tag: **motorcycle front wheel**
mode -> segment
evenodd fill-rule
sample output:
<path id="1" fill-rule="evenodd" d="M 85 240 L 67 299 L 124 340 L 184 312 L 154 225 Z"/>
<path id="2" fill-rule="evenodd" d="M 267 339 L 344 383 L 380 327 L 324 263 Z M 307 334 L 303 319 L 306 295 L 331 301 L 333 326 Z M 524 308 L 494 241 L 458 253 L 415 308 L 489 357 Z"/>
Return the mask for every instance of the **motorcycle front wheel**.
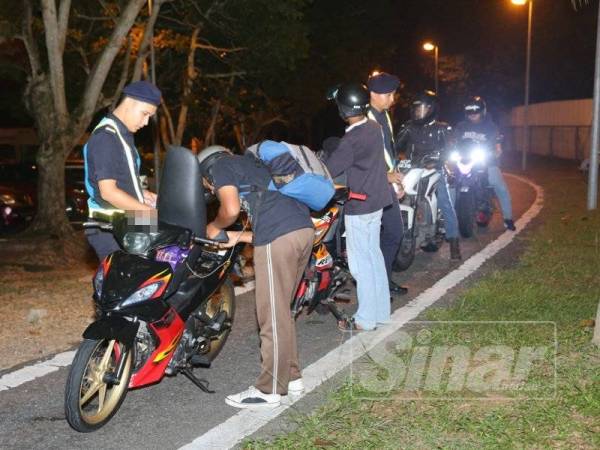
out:
<path id="1" fill-rule="evenodd" d="M 95 340 L 85 339 L 79 347 L 72 364 L 67 380 L 65 394 L 65 410 L 66 418 L 71 427 L 80 432 L 91 432 L 101 427 L 109 421 L 119 409 L 127 394 L 129 382 L 132 372 L 133 351 L 115 340 L 103 339 Z M 118 367 L 122 364 L 122 369 L 120 377 L 116 379 Z"/>
<path id="2" fill-rule="evenodd" d="M 460 192 L 456 201 L 456 213 L 461 237 L 468 238 L 472 237 L 474 233 L 475 211 L 475 199 L 474 194 L 471 190 L 466 192 Z"/>

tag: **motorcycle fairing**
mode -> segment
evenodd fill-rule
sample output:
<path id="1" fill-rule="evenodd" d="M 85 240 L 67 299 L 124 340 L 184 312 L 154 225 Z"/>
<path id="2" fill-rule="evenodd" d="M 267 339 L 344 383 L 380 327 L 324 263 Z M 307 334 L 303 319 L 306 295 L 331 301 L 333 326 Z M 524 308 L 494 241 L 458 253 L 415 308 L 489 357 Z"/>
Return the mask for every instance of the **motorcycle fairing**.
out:
<path id="1" fill-rule="evenodd" d="M 169 309 L 161 319 L 153 323 L 147 324 L 157 340 L 157 345 L 153 352 L 146 360 L 143 366 L 136 372 L 132 375 L 129 386 L 131 388 L 136 388 L 160 381 L 163 377 L 167 366 L 171 359 L 184 331 L 185 324 L 178 314 Z"/>
<path id="2" fill-rule="evenodd" d="M 162 285 L 152 298 L 120 309 L 132 316 L 139 316 L 148 321 L 154 321 L 161 317 L 167 309 L 166 303 L 159 298 L 167 287 L 172 275 L 172 270 L 169 262 L 156 261 L 139 256 L 119 251 L 112 254 L 110 260 L 111 269 L 105 274 L 100 298 L 98 304 L 103 311 L 109 311 L 117 309 L 122 302 L 139 289 L 144 287 L 153 282 L 162 282 Z"/>

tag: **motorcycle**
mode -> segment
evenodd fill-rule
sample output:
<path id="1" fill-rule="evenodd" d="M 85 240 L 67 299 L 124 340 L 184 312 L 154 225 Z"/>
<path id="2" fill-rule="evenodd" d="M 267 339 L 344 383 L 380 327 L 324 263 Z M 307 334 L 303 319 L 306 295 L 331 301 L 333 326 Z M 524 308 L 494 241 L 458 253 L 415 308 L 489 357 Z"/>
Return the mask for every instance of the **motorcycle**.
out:
<path id="1" fill-rule="evenodd" d="M 207 381 L 198 378 L 192 373 L 195 367 L 208 367 L 224 346 L 230 332 L 235 312 L 235 293 L 228 276 L 239 249 L 238 244 L 226 250 L 219 248 L 219 244 L 227 241 L 226 235 L 214 240 L 205 238 L 206 214 L 199 166 L 194 155 L 187 149 L 176 147 L 168 151 L 158 198 L 158 219 L 156 224 L 121 214 L 95 216 L 108 220 L 88 222 L 84 226 L 111 230 L 124 249 L 105 257 L 93 278 L 94 298 L 98 319 L 87 327 L 70 369 L 66 384 L 64 406 L 67 420 L 71 427 L 80 432 L 90 432 L 103 426 L 114 416 L 123 402 L 129 389 L 135 389 L 159 382 L 166 375 L 183 374 L 202 390 L 211 393 Z"/>
<path id="2" fill-rule="evenodd" d="M 364 200 L 365 197 L 359 194 L 349 192 L 345 187 L 337 186 L 335 194 L 330 205 L 317 217 L 312 218 L 315 230 L 312 253 L 291 305 L 292 317 L 297 318 L 304 308 L 309 314 L 316 310 L 320 314 L 332 313 L 338 321 L 346 319 L 345 314 L 339 310 L 336 304 L 336 299 L 349 300 L 337 291 L 351 278 L 344 253 L 344 240 L 342 235 L 343 211 L 343 205 L 347 199 Z"/>
<path id="3" fill-rule="evenodd" d="M 475 224 L 480 227 L 487 227 L 493 215 L 492 193 L 488 181 L 487 166 L 486 162 L 489 151 L 480 144 L 470 139 L 462 139 L 450 154 L 449 161 L 453 166 L 452 174 L 450 182 L 456 193 L 455 208 L 461 237 L 469 238 L 474 235 Z"/>
<path id="4" fill-rule="evenodd" d="M 414 260 L 416 248 L 421 248 L 426 251 L 436 251 L 443 241 L 443 224 L 438 211 L 436 191 L 436 187 L 441 178 L 439 168 L 441 163 L 439 152 L 433 152 L 426 155 L 416 164 L 412 163 L 409 159 L 400 160 L 397 165 L 397 170 L 404 174 L 402 183 L 405 194 L 399 203 L 404 223 L 404 236 L 394 264 L 394 270 L 401 271 L 408 269 Z"/>

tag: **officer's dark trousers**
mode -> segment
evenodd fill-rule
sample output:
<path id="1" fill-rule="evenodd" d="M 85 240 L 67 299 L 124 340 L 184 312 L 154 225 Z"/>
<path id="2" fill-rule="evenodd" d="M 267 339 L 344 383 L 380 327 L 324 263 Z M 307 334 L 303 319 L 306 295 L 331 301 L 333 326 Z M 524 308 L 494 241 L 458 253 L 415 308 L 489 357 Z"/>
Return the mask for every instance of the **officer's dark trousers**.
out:
<path id="1" fill-rule="evenodd" d="M 380 246 L 384 259 L 388 280 L 391 280 L 392 270 L 392 266 L 400 247 L 402 241 L 404 229 L 403 228 L 403 222 L 398 200 L 395 192 L 390 184 L 393 201 L 393 203 L 383 209 L 382 220 L 382 228 L 380 240 Z"/>
<path id="2" fill-rule="evenodd" d="M 89 244 L 90 244 L 96 253 L 100 261 L 103 261 L 105 257 L 115 251 L 119 250 L 120 248 L 112 233 L 95 228 L 85 229 L 85 234 Z"/>

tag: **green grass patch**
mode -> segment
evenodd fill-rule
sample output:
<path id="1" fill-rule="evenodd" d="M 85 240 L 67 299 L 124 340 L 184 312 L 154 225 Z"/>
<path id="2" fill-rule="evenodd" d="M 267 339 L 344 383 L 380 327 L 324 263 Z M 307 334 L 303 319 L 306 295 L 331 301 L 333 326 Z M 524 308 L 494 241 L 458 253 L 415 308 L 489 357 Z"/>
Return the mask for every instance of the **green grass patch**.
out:
<path id="1" fill-rule="evenodd" d="M 432 308 L 424 316 L 429 321 L 465 321 L 473 324 L 432 323 L 420 331 L 417 324 L 382 345 L 379 353 L 374 352 L 353 366 L 359 374 L 361 365 L 369 374 L 371 383 L 358 382 L 356 373 L 312 415 L 296 415 L 298 430 L 270 441 L 246 441 L 243 446 L 248 449 L 285 448 L 362 448 L 366 449 L 413 448 L 600 448 L 600 350 L 591 344 L 592 322 L 600 297 L 600 213 L 585 210 L 586 187 L 583 179 L 570 172 L 546 165 L 534 170 L 532 178 L 545 188 L 545 205 L 533 230 L 518 238 L 513 245 L 523 250 L 510 267 L 493 271 L 472 285 L 449 307 Z M 451 358 L 441 367 L 441 382 L 426 387 L 428 371 L 413 373 L 414 389 L 406 384 L 412 363 L 418 363 L 417 347 L 422 348 L 430 368 L 434 349 L 443 347 L 467 349 L 469 368 L 504 360 L 502 358 L 479 361 L 473 356 L 495 344 L 512 351 L 512 369 L 524 348 L 546 348 L 546 352 L 533 362 L 522 385 L 493 385 L 493 376 L 484 378 L 484 389 L 475 393 L 468 383 L 458 383 L 456 390 L 449 390 L 449 382 L 459 357 Z M 551 322 L 546 324 L 476 323 L 483 321 L 516 321 Z"/>

